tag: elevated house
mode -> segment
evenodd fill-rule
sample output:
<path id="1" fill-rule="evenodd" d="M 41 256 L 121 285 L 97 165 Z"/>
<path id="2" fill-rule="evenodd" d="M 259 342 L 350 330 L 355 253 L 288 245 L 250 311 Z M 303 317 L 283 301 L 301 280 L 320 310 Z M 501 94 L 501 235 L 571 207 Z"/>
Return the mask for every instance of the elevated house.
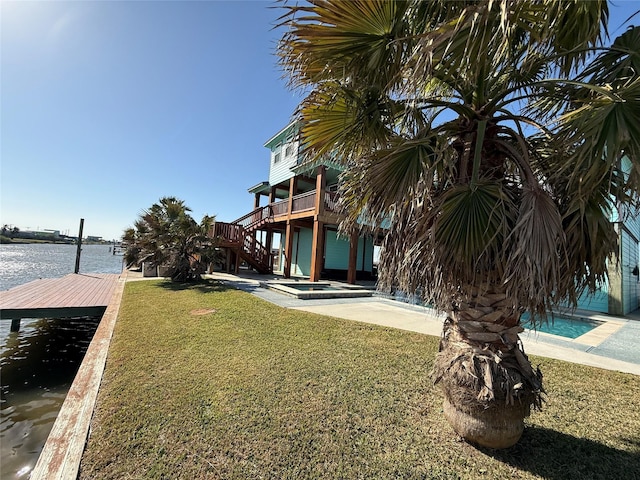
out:
<path id="1" fill-rule="evenodd" d="M 226 251 L 227 269 L 234 264 L 236 272 L 241 259 L 260 273 L 279 272 L 285 277 L 298 276 L 308 277 L 313 282 L 322 278 L 345 279 L 350 283 L 355 283 L 356 279 L 373 277 L 373 237 L 353 234 L 348 239 L 338 235 L 338 226 L 342 217 L 336 211 L 338 177 L 341 171 L 340 166 L 328 160 L 305 162 L 299 154 L 299 144 L 296 125 L 292 123 L 273 136 L 263 145 L 270 150 L 270 165 L 268 179 L 248 189 L 254 196 L 254 208 L 244 216 L 230 223 L 216 222 L 213 234 L 221 239 L 220 246 Z"/>

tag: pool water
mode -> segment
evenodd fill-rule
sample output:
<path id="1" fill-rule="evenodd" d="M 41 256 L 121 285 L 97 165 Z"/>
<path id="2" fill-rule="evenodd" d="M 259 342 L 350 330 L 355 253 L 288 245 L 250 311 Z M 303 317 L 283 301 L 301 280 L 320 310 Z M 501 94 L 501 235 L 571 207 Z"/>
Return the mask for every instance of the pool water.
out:
<path id="1" fill-rule="evenodd" d="M 341 290 L 340 288 L 329 286 L 331 285 L 319 285 L 297 284 L 287 284 L 286 286 L 293 289 L 301 291 L 336 291 Z"/>
<path id="2" fill-rule="evenodd" d="M 547 333 L 574 339 L 579 337 L 587 333 L 597 327 L 603 324 L 603 322 L 584 318 L 570 318 L 557 315 L 545 322 L 539 323 L 536 327 L 536 331 Z M 524 328 L 532 329 L 532 325 L 529 321 L 530 315 L 526 313 L 521 316 L 522 324 Z"/>

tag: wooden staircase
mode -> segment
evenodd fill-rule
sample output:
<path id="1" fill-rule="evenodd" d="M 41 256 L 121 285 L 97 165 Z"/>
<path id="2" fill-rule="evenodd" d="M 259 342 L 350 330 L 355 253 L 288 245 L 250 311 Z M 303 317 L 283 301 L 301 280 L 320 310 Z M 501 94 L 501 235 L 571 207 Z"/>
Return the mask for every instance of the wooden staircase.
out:
<path id="1" fill-rule="evenodd" d="M 220 222 L 215 223 L 211 232 L 211 236 L 219 239 L 221 247 L 229 248 L 245 261 L 253 268 L 260 273 L 273 273 L 271 253 L 260 242 L 257 238 L 256 234 L 259 228 L 273 219 L 273 213 L 270 205 L 258 208 L 246 215 L 230 223 Z"/>

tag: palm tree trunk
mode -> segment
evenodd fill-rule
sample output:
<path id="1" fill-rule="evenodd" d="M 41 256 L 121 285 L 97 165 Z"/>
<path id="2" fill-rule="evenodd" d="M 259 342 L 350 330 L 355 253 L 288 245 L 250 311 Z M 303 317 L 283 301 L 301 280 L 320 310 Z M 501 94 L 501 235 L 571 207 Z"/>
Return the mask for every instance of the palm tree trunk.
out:
<path id="1" fill-rule="evenodd" d="M 518 334 L 524 331 L 520 324 L 520 311 L 513 307 L 506 294 L 495 288 L 482 290 L 470 288 L 470 294 L 453 311 L 449 312 L 444 324 L 440 347 L 435 363 L 433 375 L 435 383 L 439 383 L 443 386 L 445 415 L 455 431 L 469 442 L 492 448 L 506 448 L 516 444 L 524 429 L 524 418 L 528 416 L 532 406 L 539 408 L 543 399 L 542 375 L 539 369 L 534 370 L 524 352 Z"/>

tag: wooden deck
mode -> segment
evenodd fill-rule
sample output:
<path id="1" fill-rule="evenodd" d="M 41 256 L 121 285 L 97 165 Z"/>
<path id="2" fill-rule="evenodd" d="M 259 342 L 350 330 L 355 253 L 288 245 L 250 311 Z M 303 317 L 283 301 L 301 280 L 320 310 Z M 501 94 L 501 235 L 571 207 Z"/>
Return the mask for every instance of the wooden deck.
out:
<path id="1" fill-rule="evenodd" d="M 115 290 L 120 274 L 95 274 L 70 274 L 61 278 L 41 279 L 0 292 L 0 318 L 5 319 L 30 318 L 44 318 L 48 317 L 61 318 L 80 316 L 90 316 L 103 314 Z"/>

